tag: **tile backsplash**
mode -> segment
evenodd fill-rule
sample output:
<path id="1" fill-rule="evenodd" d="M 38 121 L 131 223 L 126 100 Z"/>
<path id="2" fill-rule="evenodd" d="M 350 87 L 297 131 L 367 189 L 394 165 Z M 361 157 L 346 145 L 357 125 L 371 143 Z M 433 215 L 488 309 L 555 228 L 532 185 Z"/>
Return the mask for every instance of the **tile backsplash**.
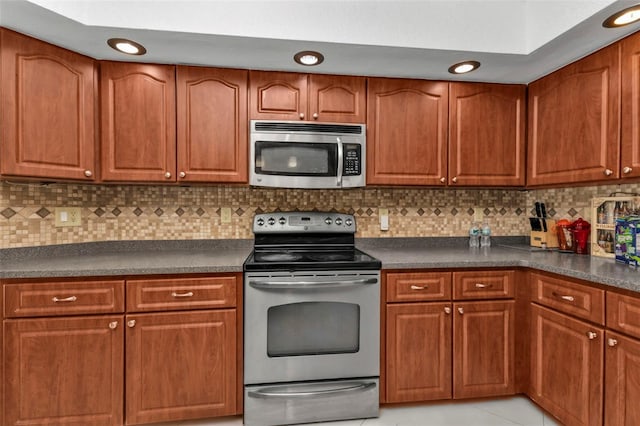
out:
<path id="1" fill-rule="evenodd" d="M 551 217 L 589 218 L 589 202 L 592 197 L 608 195 L 616 191 L 640 193 L 640 184 L 613 185 L 540 190 L 488 189 L 368 188 L 344 190 L 300 190 L 256 188 L 245 186 L 111 186 L 101 185 L 13 183 L 0 182 L 0 230 L 2 237 L 0 248 L 7 248 L 83 242 L 118 240 L 155 240 L 253 238 L 251 226 L 254 213 L 278 210 L 331 210 L 354 214 L 358 225 L 357 237 L 398 237 L 465 236 L 474 217 L 474 208 L 480 208 L 488 218 L 495 236 L 528 235 L 528 217 L 536 200 L 545 201 Z M 55 227 L 55 207 L 81 207 L 81 225 L 77 227 Z M 378 208 L 389 208 L 390 227 L 388 231 L 380 231 Z M 231 209 L 231 222 L 222 223 L 222 208 Z"/>

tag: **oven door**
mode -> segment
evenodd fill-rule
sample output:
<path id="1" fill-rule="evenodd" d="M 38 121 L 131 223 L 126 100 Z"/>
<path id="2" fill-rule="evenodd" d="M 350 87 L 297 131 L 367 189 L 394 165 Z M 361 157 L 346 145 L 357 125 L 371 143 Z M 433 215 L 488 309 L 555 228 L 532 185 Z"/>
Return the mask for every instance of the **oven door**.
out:
<path id="1" fill-rule="evenodd" d="M 245 274 L 244 371 L 244 384 L 258 384 L 282 382 L 367 377 L 379 376 L 380 280 L 380 271 L 341 271 L 337 272 L 307 271 L 298 273 L 258 272 Z"/>

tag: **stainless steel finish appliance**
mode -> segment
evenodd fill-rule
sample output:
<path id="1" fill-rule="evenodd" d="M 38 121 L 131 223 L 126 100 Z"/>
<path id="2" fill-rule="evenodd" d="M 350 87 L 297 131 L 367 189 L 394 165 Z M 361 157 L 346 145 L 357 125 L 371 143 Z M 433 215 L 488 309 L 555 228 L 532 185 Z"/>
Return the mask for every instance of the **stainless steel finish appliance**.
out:
<path id="1" fill-rule="evenodd" d="M 244 264 L 244 422 L 248 425 L 277 425 L 378 416 L 379 376 L 380 262 L 354 247 L 355 220 L 352 215 L 314 212 L 279 212 L 256 215 L 254 219 L 255 248 Z"/>
<path id="2" fill-rule="evenodd" d="M 365 186 L 366 168 L 366 128 L 364 124 L 340 124 L 286 121 L 263 121 L 251 120 L 250 125 L 250 167 L 249 184 L 257 186 L 292 188 L 345 188 Z"/>

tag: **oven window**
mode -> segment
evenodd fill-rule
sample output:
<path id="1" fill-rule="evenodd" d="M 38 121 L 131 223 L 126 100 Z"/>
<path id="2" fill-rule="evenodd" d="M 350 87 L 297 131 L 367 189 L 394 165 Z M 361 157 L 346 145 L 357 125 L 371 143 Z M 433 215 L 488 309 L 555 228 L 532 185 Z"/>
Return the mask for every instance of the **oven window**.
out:
<path id="1" fill-rule="evenodd" d="M 273 175 L 308 176 L 325 176 L 332 177 L 337 175 L 337 143 L 316 143 L 274 142 L 256 141 L 255 146 L 255 172 L 260 174 Z"/>
<path id="2" fill-rule="evenodd" d="M 303 302 L 276 306 L 269 308 L 267 316 L 267 353 L 269 357 L 296 356 L 347 353 L 354 353 L 359 351 L 360 329 L 360 308 L 357 304 L 334 302 Z"/>

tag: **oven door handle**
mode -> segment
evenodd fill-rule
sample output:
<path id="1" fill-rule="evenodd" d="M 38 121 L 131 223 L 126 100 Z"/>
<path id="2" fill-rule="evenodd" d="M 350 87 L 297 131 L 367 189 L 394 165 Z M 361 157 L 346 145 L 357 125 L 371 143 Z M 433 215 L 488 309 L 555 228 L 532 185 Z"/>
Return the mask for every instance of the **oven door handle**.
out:
<path id="1" fill-rule="evenodd" d="M 248 392 L 248 397 L 267 399 L 299 399 L 323 397 L 329 397 L 341 394 L 348 393 L 363 392 L 376 386 L 376 382 L 368 382 L 366 383 L 357 383 L 342 387 L 331 389 L 327 389 L 315 391 L 305 391 L 301 392 L 293 391 L 289 392 L 280 390 L 276 387 L 270 388 L 265 388 Z"/>
<path id="2" fill-rule="evenodd" d="M 378 278 L 365 278 L 367 279 L 332 281 L 249 281 L 249 286 L 259 289 L 310 289 L 315 288 L 338 287 L 361 285 L 369 285 L 378 283 Z"/>

